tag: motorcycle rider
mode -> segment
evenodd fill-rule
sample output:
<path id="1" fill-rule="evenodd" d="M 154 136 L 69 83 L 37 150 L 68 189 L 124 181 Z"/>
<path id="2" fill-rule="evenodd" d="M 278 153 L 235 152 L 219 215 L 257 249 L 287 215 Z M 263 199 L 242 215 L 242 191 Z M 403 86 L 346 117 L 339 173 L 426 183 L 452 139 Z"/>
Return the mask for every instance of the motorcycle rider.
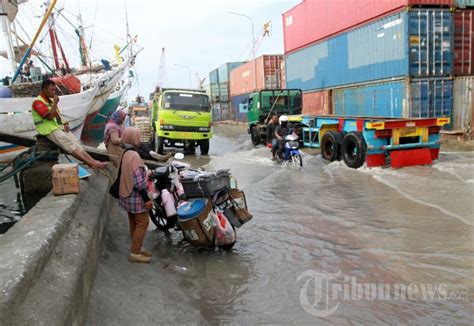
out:
<path id="1" fill-rule="evenodd" d="M 275 160 L 275 150 L 274 150 L 277 146 L 277 140 L 275 135 L 275 131 L 278 126 L 279 126 L 278 115 L 274 112 L 271 116 L 270 122 L 267 127 L 267 145 L 268 147 L 271 143 L 272 153 L 272 160 Z"/>
<path id="2" fill-rule="evenodd" d="M 280 116 L 279 121 L 280 125 L 275 129 L 275 136 L 277 140 L 277 146 L 276 146 L 272 149 L 272 153 L 274 156 L 277 152 L 285 150 L 285 160 L 287 160 L 289 155 L 289 149 L 288 152 L 285 146 L 285 142 L 284 140 L 286 136 L 290 133 L 290 131 L 288 127 L 288 116 L 284 115 Z"/>

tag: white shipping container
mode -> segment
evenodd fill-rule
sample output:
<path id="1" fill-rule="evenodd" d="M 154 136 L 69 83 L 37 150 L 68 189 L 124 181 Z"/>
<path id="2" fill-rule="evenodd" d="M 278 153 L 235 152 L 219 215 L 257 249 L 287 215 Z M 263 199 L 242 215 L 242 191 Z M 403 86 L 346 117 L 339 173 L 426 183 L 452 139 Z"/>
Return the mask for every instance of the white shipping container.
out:
<path id="1" fill-rule="evenodd" d="M 473 88 L 474 86 L 474 77 L 470 76 L 471 77 L 458 77 L 454 79 L 453 91 L 454 99 L 453 103 L 452 126 L 452 130 L 461 131 L 472 139 L 472 128 L 474 124 L 473 116 L 474 96 Z"/>

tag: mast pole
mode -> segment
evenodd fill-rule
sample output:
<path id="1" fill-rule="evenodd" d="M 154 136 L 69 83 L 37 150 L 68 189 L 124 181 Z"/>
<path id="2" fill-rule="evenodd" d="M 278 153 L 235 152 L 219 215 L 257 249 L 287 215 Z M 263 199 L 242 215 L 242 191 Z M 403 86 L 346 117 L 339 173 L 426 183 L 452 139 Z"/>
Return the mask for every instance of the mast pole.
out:
<path id="1" fill-rule="evenodd" d="M 16 71 L 14 77 L 13 75 L 12 83 L 14 83 L 18 76 L 24 64 L 30 55 L 31 51 L 39 36 L 50 15 L 53 10 L 53 9 L 56 4 L 57 0 L 52 0 L 52 2 L 49 7 L 46 13 L 46 14 L 41 23 L 27 50 L 24 55 L 17 70 Z"/>

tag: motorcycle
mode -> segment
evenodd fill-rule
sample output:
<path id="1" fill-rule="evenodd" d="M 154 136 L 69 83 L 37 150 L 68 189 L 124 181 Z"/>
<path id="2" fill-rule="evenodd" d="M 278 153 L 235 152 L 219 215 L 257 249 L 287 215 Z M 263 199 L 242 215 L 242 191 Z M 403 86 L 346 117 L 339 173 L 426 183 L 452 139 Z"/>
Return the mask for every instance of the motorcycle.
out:
<path id="1" fill-rule="evenodd" d="M 165 233 L 169 233 L 169 229 L 179 227 L 177 220 L 177 206 L 179 202 L 186 199 L 183 188 L 179 180 L 179 172 L 189 168 L 189 164 L 178 162 L 173 160 L 168 165 L 156 168 L 152 172 L 148 181 L 148 189 L 152 196 L 153 200 L 153 207 L 149 212 L 150 218 L 157 228 Z M 178 153 L 173 157 L 176 159 L 183 159 L 185 155 Z"/>
<path id="2" fill-rule="evenodd" d="M 157 229 L 164 232 L 169 236 L 171 229 L 183 232 L 183 237 L 189 241 L 193 246 L 202 247 L 202 244 L 193 241 L 193 237 L 186 233 L 186 225 L 183 225 L 183 230 L 178 220 L 178 215 L 182 218 L 178 213 L 181 207 L 187 206 L 192 209 L 197 199 L 202 200 L 207 198 L 191 198 L 189 202 L 186 201 L 186 195 L 183 187 L 180 181 L 180 175 L 190 168 L 189 164 L 173 161 L 166 166 L 156 168 L 151 174 L 149 180 L 148 189 L 150 194 L 153 199 L 153 207 L 149 211 L 150 218 Z M 209 227 L 215 233 L 215 240 L 209 243 L 209 247 L 217 246 L 225 250 L 231 249 L 235 243 L 236 232 L 232 223 L 223 215 L 223 211 L 229 208 L 225 199 L 228 198 L 228 190 L 224 189 L 219 191 L 207 200 L 211 200 L 215 219 Z M 222 237 L 233 237 L 233 242 L 229 243 L 229 241 L 222 245 Z M 185 157 L 179 153 L 175 155 L 175 159 L 181 159 Z M 209 239 L 214 238 L 210 235 Z"/>
<path id="3" fill-rule="evenodd" d="M 284 140 L 279 142 L 279 147 L 276 153 L 276 159 L 277 163 L 281 163 L 285 162 L 285 151 L 289 152 L 288 157 L 288 161 L 303 168 L 303 162 L 301 153 L 299 149 L 299 145 L 298 136 L 294 135 L 295 134 L 291 134 L 286 136 Z"/>

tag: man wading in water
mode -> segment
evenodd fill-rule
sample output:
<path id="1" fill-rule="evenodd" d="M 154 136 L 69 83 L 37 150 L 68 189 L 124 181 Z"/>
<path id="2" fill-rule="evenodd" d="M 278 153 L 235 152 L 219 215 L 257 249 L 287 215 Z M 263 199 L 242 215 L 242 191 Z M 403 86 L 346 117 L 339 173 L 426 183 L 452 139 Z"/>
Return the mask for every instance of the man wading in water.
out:
<path id="1" fill-rule="evenodd" d="M 56 94 L 56 84 L 50 80 L 45 80 L 42 84 L 42 91 L 32 105 L 32 115 L 34 124 L 38 133 L 47 138 L 59 147 L 65 152 L 84 162 L 90 167 L 96 169 L 107 167 L 108 163 L 95 160 L 84 150 L 75 137 L 70 131 L 68 122 L 63 122 L 58 107 L 59 98 Z"/>

